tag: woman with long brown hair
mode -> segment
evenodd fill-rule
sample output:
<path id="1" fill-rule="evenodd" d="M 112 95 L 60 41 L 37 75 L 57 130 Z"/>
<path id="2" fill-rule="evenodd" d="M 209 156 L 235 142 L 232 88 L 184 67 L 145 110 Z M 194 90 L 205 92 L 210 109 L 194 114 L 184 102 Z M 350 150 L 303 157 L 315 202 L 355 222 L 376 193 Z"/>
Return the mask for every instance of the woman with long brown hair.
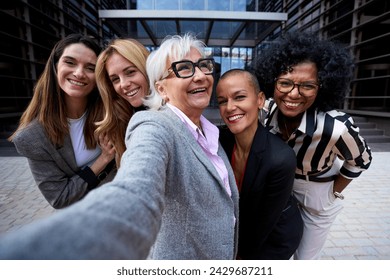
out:
<path id="1" fill-rule="evenodd" d="M 102 119 L 103 104 L 96 86 L 95 69 L 96 61 L 101 49 L 97 43 L 89 37 L 78 34 L 71 34 L 58 42 L 54 47 L 47 62 L 46 66 L 35 87 L 33 97 L 28 107 L 21 117 L 19 126 L 9 140 L 13 142 L 19 154 L 27 158 L 33 176 L 40 190 L 48 202 L 55 208 L 63 208 L 83 198 L 89 191 L 98 186 L 110 170 L 115 151 L 107 138 L 102 135 L 97 137 L 95 133 L 96 127 L 95 122 Z"/>

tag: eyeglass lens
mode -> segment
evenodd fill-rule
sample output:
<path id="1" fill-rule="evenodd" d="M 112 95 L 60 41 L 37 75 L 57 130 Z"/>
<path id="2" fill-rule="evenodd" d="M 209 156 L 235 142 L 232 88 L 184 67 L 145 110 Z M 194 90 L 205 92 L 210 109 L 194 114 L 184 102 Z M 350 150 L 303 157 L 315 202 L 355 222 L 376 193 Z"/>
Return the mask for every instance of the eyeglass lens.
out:
<path id="1" fill-rule="evenodd" d="M 176 75 L 180 78 L 185 78 L 193 76 L 195 72 L 195 67 L 198 67 L 204 74 L 208 75 L 213 73 L 214 71 L 214 60 L 212 59 L 201 59 L 196 63 L 195 63 L 191 61 L 180 61 L 172 63 L 172 68 Z"/>
<path id="2" fill-rule="evenodd" d="M 300 84 L 294 83 L 292 80 L 280 78 L 276 80 L 276 87 L 281 93 L 285 93 L 286 94 L 291 92 L 295 87 L 296 85 L 298 88 L 298 92 L 301 94 L 307 95 L 311 95 L 315 94 L 318 87 L 318 85 L 313 83 L 304 83 Z"/>

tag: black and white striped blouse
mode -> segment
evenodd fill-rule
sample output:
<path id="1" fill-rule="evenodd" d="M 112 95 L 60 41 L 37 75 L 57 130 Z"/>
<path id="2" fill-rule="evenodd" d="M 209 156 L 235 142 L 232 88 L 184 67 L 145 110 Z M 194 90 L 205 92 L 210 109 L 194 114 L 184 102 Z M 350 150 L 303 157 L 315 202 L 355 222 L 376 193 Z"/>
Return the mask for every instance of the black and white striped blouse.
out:
<path id="1" fill-rule="evenodd" d="M 335 110 L 324 112 L 313 110 L 307 110 L 304 114 L 301 122 L 298 128 L 290 137 L 287 142 L 295 151 L 297 158 L 297 165 L 296 174 L 309 175 L 319 173 L 330 168 L 337 156 L 344 162 L 340 172 L 343 176 L 349 179 L 353 179 L 359 176 L 363 170 L 367 170 L 370 165 L 372 158 L 371 151 L 366 142 L 359 133 L 359 128 L 355 126 L 352 117 L 345 113 Z M 265 125 L 273 134 L 281 134 L 277 121 L 277 115 L 279 111 L 275 103 L 271 102 L 271 107 L 265 120 Z"/>

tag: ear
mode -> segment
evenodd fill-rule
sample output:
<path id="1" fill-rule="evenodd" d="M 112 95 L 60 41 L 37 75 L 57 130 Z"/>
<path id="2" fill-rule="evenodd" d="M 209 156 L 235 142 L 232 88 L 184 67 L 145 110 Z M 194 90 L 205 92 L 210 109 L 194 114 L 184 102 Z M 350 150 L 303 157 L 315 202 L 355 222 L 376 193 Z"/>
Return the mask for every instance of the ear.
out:
<path id="1" fill-rule="evenodd" d="M 261 110 L 263 107 L 265 103 L 265 96 L 264 92 L 260 91 L 257 96 L 257 102 L 259 110 Z"/>
<path id="2" fill-rule="evenodd" d="M 156 90 L 160 95 L 163 99 L 164 100 L 167 102 L 168 100 L 166 89 L 164 83 L 164 81 L 159 81 L 155 82 L 155 88 Z"/>
<path id="3" fill-rule="evenodd" d="M 156 91 L 160 93 L 160 91 L 161 91 L 163 86 L 161 82 L 162 81 L 156 81 L 154 85 Z"/>

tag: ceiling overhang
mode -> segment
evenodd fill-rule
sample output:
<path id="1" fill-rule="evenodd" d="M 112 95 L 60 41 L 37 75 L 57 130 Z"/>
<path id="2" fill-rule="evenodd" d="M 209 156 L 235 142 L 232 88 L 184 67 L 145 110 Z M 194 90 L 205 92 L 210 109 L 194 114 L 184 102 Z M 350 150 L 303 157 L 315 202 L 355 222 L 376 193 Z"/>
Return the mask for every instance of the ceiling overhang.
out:
<path id="1" fill-rule="evenodd" d="M 99 17 L 115 28 L 118 33 L 123 37 L 131 37 L 135 38 L 145 45 L 155 46 L 159 46 L 166 35 L 180 34 L 191 32 L 195 34 L 209 46 L 230 47 L 254 47 L 269 34 L 287 20 L 287 13 L 262 12 L 226 11 L 213 11 L 203 10 L 199 11 L 189 10 L 99 10 Z"/>

